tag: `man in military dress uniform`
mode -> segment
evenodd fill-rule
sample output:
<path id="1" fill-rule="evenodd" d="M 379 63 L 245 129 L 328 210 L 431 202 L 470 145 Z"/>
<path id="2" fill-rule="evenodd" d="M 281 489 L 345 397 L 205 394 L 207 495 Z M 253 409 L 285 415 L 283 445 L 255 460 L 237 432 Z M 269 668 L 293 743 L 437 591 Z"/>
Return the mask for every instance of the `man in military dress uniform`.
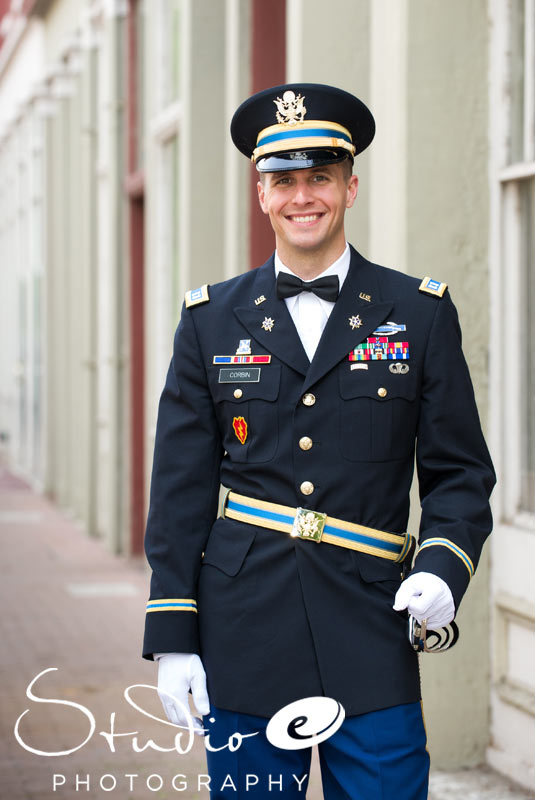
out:
<path id="1" fill-rule="evenodd" d="M 234 114 L 230 132 L 237 147 L 257 165 L 259 201 L 275 232 L 276 252 L 263 266 L 228 281 L 188 292 L 175 338 L 174 351 L 159 409 L 146 547 L 153 574 L 147 611 L 144 657 L 159 659 L 159 687 L 169 720 L 184 725 L 183 708 L 189 689 L 214 746 L 236 731 L 248 736 L 237 751 L 207 752 L 213 797 L 244 796 L 244 775 L 255 775 L 246 795 L 304 797 L 311 750 L 281 750 L 269 743 L 263 732 L 270 717 L 294 700 L 324 695 L 340 702 L 347 716 L 340 730 L 319 746 L 325 798 L 420 800 L 427 796 L 428 760 L 420 700 L 418 658 L 406 634 L 409 612 L 433 630 L 452 621 L 492 526 L 488 499 L 495 480 L 491 461 L 482 435 L 455 309 L 445 284 L 428 276 L 421 280 L 371 263 L 345 242 L 344 215 L 356 199 L 358 180 L 352 173 L 353 158 L 370 144 L 376 130 L 372 114 L 358 98 L 336 88 L 314 84 L 277 86 L 248 98 Z M 422 509 L 418 554 L 412 562 L 411 537 L 406 534 L 415 455 Z M 218 517 L 220 485 L 228 488 Z"/>

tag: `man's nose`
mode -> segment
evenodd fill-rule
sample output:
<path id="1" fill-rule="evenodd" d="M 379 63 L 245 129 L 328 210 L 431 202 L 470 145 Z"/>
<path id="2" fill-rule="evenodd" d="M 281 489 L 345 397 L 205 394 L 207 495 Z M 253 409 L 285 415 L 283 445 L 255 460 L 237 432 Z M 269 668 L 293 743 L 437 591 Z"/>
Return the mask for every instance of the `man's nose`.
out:
<path id="1" fill-rule="evenodd" d="M 311 201 L 312 197 L 311 187 L 309 186 L 308 182 L 303 180 L 297 182 L 294 196 L 294 202 L 301 204 L 305 204 Z"/>

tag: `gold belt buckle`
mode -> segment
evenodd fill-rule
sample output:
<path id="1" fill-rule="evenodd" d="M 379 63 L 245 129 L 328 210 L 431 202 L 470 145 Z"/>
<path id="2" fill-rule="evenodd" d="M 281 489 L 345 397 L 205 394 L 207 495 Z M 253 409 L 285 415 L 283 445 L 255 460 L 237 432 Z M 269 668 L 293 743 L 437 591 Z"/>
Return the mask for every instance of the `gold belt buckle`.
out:
<path id="1" fill-rule="evenodd" d="M 299 507 L 296 512 L 291 533 L 291 536 L 313 541 L 317 543 L 321 542 L 322 537 L 326 521 L 327 514 Z"/>

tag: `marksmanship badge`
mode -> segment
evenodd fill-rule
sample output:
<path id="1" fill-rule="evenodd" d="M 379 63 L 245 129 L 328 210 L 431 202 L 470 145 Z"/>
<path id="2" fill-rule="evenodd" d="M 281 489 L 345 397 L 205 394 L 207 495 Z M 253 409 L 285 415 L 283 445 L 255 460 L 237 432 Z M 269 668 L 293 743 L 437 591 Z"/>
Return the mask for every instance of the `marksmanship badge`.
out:
<path id="1" fill-rule="evenodd" d="M 294 125 L 303 121 L 306 112 L 306 108 L 303 103 L 305 98 L 299 94 L 296 98 L 294 91 L 289 90 L 283 93 L 282 99 L 278 97 L 274 102 L 277 108 L 276 119 L 279 124 Z"/>

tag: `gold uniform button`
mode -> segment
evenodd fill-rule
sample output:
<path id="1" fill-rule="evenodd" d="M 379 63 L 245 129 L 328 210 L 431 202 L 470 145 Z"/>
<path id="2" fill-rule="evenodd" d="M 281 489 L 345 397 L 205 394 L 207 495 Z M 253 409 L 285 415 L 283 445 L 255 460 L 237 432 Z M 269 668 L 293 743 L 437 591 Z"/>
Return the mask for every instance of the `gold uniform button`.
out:
<path id="1" fill-rule="evenodd" d="M 240 399 L 242 397 L 243 393 L 243 391 L 242 390 L 238 388 L 239 389 L 235 389 L 233 394 L 236 399 Z"/>
<path id="2" fill-rule="evenodd" d="M 302 401 L 304 405 L 308 406 L 312 406 L 315 404 L 316 400 L 315 395 L 311 393 L 308 393 L 303 396 Z"/>
<path id="3" fill-rule="evenodd" d="M 313 446 L 313 442 L 311 438 L 307 436 L 303 436 L 299 441 L 299 446 L 302 450 L 306 451 L 310 449 Z"/>
<path id="4" fill-rule="evenodd" d="M 304 481 L 300 486 L 300 491 L 305 495 L 309 495 L 313 493 L 314 489 L 315 489 L 314 484 L 309 481 Z"/>
<path id="5" fill-rule="evenodd" d="M 387 396 L 387 389 L 383 387 L 382 387 L 377 390 L 377 394 L 381 397 L 383 398 Z"/>

